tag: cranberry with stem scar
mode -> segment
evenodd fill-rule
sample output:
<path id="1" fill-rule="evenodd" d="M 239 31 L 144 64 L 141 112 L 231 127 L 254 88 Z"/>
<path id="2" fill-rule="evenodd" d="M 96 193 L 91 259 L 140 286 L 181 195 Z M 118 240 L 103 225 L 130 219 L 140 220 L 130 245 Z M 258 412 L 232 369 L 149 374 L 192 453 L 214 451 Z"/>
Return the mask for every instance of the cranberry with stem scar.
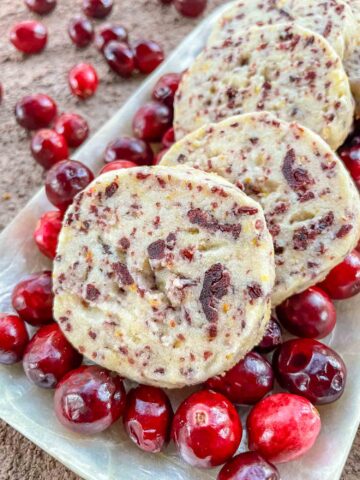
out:
<path id="1" fill-rule="evenodd" d="M 332 299 L 337 300 L 347 299 L 356 295 L 360 292 L 360 254 L 356 249 L 347 255 L 347 257 L 341 263 L 332 269 L 323 282 L 321 282 L 318 286 L 324 290 Z"/>
<path id="2" fill-rule="evenodd" d="M 165 132 L 170 128 L 172 121 L 172 111 L 165 105 L 155 101 L 147 103 L 138 109 L 133 119 L 133 130 L 135 135 L 142 140 L 150 142 L 155 142 L 160 141 Z"/>
<path id="3" fill-rule="evenodd" d="M 265 334 L 263 338 L 257 347 L 254 349 L 260 353 L 268 353 L 274 350 L 278 346 L 282 343 L 282 332 L 281 328 L 279 324 L 274 317 L 271 317 L 266 330 Z"/>
<path id="4" fill-rule="evenodd" d="M 262 456 L 255 452 L 246 452 L 238 455 L 229 460 L 222 468 L 218 475 L 217 480 L 280 480 L 280 475 L 276 467 L 264 459 Z"/>
<path id="5" fill-rule="evenodd" d="M 103 53 L 106 60 L 111 69 L 120 76 L 124 77 L 128 77 L 132 74 L 135 69 L 135 60 L 134 53 L 131 47 L 127 44 L 112 40 L 104 47 Z"/>
<path id="6" fill-rule="evenodd" d="M 97 34 L 95 38 L 95 44 L 99 51 L 103 53 L 106 45 L 111 41 L 117 41 L 121 43 L 127 43 L 128 39 L 128 33 L 125 27 L 121 25 L 117 24 L 107 24 L 102 27 Z"/>
<path id="7" fill-rule="evenodd" d="M 60 115 L 56 121 L 54 128 L 57 133 L 64 136 L 67 142 L 69 147 L 76 148 L 80 146 L 87 138 L 89 134 L 89 127 L 87 122 L 82 116 L 78 114 L 73 113 L 65 114 Z"/>
<path id="8" fill-rule="evenodd" d="M 82 8 L 85 14 L 90 17 L 98 19 L 103 19 L 111 13 L 113 6 L 113 0 L 83 0 Z"/>
<path id="9" fill-rule="evenodd" d="M 1 313 L 0 316 L 0 364 L 8 365 L 17 363 L 22 359 L 24 352 L 29 340 L 29 336 L 24 321 L 16 315 Z"/>
<path id="10" fill-rule="evenodd" d="M 16 103 L 15 110 L 15 115 L 17 123 L 24 128 L 30 130 L 35 130 L 48 127 L 52 123 L 56 116 L 57 112 L 57 106 L 53 99 L 47 95 L 43 94 L 33 94 L 24 97 Z"/>
<path id="11" fill-rule="evenodd" d="M 109 144 L 105 151 L 104 158 L 104 163 L 109 163 L 118 160 L 128 160 L 140 166 L 147 165 L 151 165 L 153 160 L 153 152 L 149 144 L 137 138 L 128 136 L 124 136 L 115 140 Z"/>
<path id="12" fill-rule="evenodd" d="M 69 152 L 67 143 L 64 137 L 58 134 L 55 130 L 47 129 L 42 129 L 35 134 L 31 141 L 31 152 L 35 160 L 43 167 L 47 169 L 54 165 L 55 163 L 68 158 Z"/>
<path id="13" fill-rule="evenodd" d="M 56 250 L 58 242 L 58 238 L 62 227 L 63 213 L 59 210 L 45 212 L 41 217 L 38 222 L 33 236 L 35 242 L 41 253 L 42 253 L 50 259 L 54 259 L 56 255 Z"/>
<path id="14" fill-rule="evenodd" d="M 141 73 L 148 74 L 152 72 L 161 64 L 164 59 L 164 54 L 163 50 L 160 45 L 153 41 L 149 40 L 142 40 L 135 43 L 134 47 L 135 61 L 137 67 Z"/>
<path id="15" fill-rule="evenodd" d="M 94 95 L 98 87 L 99 82 L 97 73 L 95 69 L 92 65 L 84 63 L 80 63 L 75 66 L 70 70 L 68 78 L 70 89 L 73 94 L 79 98 L 84 100 Z"/>
<path id="16" fill-rule="evenodd" d="M 57 0 L 25 0 L 25 3 L 29 10 L 40 15 L 44 15 L 49 13 L 54 10 L 57 4 Z"/>
<path id="17" fill-rule="evenodd" d="M 126 160 L 116 160 L 106 165 L 100 170 L 99 175 L 112 171 L 117 170 L 136 167 L 138 166 L 134 163 L 130 161 Z"/>
<path id="18" fill-rule="evenodd" d="M 182 75 L 177 73 L 169 73 L 162 76 L 157 82 L 152 92 L 152 98 L 155 100 L 165 104 L 169 107 L 173 108 L 175 94 L 179 86 L 181 79 Z"/>
<path id="19" fill-rule="evenodd" d="M 68 27 L 68 33 L 71 40 L 78 48 L 83 48 L 89 45 L 92 41 L 94 37 L 94 30 L 93 26 L 91 22 L 88 18 L 78 16 L 70 20 Z"/>
<path id="20" fill-rule="evenodd" d="M 35 54 L 41 52 L 45 48 L 47 41 L 47 36 L 48 36 L 46 27 L 41 23 L 37 21 L 31 20 L 23 21 L 13 26 L 10 32 L 10 42 L 14 45 L 16 49 L 26 54 Z"/>

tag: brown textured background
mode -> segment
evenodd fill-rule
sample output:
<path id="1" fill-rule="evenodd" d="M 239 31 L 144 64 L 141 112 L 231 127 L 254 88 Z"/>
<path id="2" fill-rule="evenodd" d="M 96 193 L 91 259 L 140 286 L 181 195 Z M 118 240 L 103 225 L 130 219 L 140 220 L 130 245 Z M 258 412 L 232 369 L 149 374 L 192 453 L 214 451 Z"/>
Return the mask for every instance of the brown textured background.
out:
<path id="1" fill-rule="evenodd" d="M 80 10 L 81 0 L 58 0 L 58 7 L 51 15 L 42 18 L 49 30 L 49 41 L 46 51 L 39 55 L 25 58 L 8 43 L 8 32 L 12 24 L 18 21 L 34 17 L 25 7 L 22 0 L 0 0 L 0 80 L 6 91 L 0 110 L 0 230 L 7 224 L 41 186 L 43 180 L 42 169 L 34 163 L 29 154 L 29 135 L 16 125 L 12 112 L 16 101 L 26 94 L 37 92 L 48 93 L 58 102 L 59 111 L 76 111 L 83 114 L 88 120 L 93 133 L 97 129 L 119 109 L 123 103 L 142 81 L 142 77 L 136 77 L 129 80 L 121 80 L 110 72 L 93 45 L 84 50 L 78 50 L 71 44 L 66 32 L 67 24 L 70 18 Z M 114 0 L 115 7 L 109 20 L 124 24 L 129 29 L 131 40 L 143 37 L 158 40 L 169 53 L 196 24 L 198 20 L 191 20 L 180 17 L 172 7 L 162 7 L 157 0 Z M 0 420 L 0 480 L 47 480 L 51 478 L 58 480 L 75 480 L 79 478 Z M 89 61 L 95 65 L 101 78 L 101 84 L 96 96 L 85 103 L 78 101 L 70 94 L 67 86 L 66 75 L 70 67 L 80 61 Z M 351 454 L 346 465 L 342 480 L 360 480 L 360 433 L 359 433 Z M 223 3 L 221 0 L 210 0 L 208 11 Z"/>

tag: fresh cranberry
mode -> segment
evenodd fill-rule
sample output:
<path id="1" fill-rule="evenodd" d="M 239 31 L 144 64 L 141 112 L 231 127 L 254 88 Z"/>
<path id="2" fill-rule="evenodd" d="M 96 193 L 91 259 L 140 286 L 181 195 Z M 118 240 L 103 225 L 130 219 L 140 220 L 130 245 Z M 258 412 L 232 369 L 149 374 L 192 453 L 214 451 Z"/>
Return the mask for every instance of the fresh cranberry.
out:
<path id="1" fill-rule="evenodd" d="M 217 480 L 280 480 L 280 475 L 276 467 L 264 459 L 262 456 L 255 452 L 246 452 L 238 455 L 233 458 L 226 463 L 218 474 Z"/>
<path id="2" fill-rule="evenodd" d="M 44 388 L 55 388 L 59 381 L 70 371 L 80 366 L 82 362 L 82 356 L 72 346 L 65 337 L 57 324 L 54 323 L 40 328 L 32 338 L 26 348 L 23 360 L 23 368 L 28 379 L 38 386 Z"/>
<path id="3" fill-rule="evenodd" d="M 27 277 L 17 284 L 14 289 L 12 295 L 12 305 L 22 319 L 31 325 L 38 326 L 49 323 L 53 320 L 52 315 L 53 302 L 52 283 L 52 275 L 50 271 L 38 272 Z"/>
<path id="4" fill-rule="evenodd" d="M 339 152 L 340 158 L 341 158 L 357 186 L 360 189 L 360 144 L 357 144 L 353 146 L 346 146 L 340 149 Z"/>
<path id="5" fill-rule="evenodd" d="M 147 74 L 151 73 L 161 64 L 164 59 L 164 53 L 161 47 L 156 42 L 149 40 L 142 40 L 135 43 L 134 48 L 135 55 L 136 65 L 140 72 Z"/>
<path id="6" fill-rule="evenodd" d="M 29 10 L 35 13 L 42 15 L 49 13 L 54 10 L 57 4 L 57 0 L 25 0 L 25 3 Z"/>
<path id="7" fill-rule="evenodd" d="M 312 338 L 316 338 L 320 339 L 326 337 L 335 328 L 336 322 L 336 309 L 331 299 L 324 291 L 317 287 L 311 287 L 311 288 L 289 298 L 276 309 L 277 315 L 283 326 L 292 334 L 299 337 Z"/>
<path id="8" fill-rule="evenodd" d="M 220 465 L 228 460 L 236 451 L 240 443 L 242 435 L 242 426 L 236 410 L 229 400 L 221 394 L 207 390 L 203 390 L 193 394 L 180 405 L 174 417 L 171 435 L 182 458 L 192 466 L 207 468 Z"/>
<path id="9" fill-rule="evenodd" d="M 164 75 L 159 79 L 154 88 L 152 92 L 152 96 L 154 100 L 158 101 L 165 104 L 169 107 L 173 108 L 175 94 L 178 88 L 179 84 L 181 80 L 181 74 L 175 73 L 169 73 Z"/>
<path id="10" fill-rule="evenodd" d="M 282 343 L 282 331 L 280 326 L 278 322 L 272 317 L 269 322 L 264 336 L 262 340 L 256 348 L 259 353 L 269 353 L 275 349 L 279 345 Z"/>
<path id="11" fill-rule="evenodd" d="M 286 342 L 278 348 L 273 357 L 273 364 L 277 379 L 282 387 L 290 392 L 303 396 L 309 400 L 314 404 L 325 404 L 334 402 L 343 394 L 345 386 L 347 373 L 346 367 L 341 357 L 333 350 L 329 347 L 313 339 L 295 339 Z"/>
<path id="12" fill-rule="evenodd" d="M 128 393 L 126 406 L 123 418 L 125 429 L 131 440 L 139 446 L 143 451 L 154 453 L 160 452 L 169 439 L 170 430 L 173 413 L 171 405 L 167 396 L 161 389 L 150 386 L 139 385 Z"/>
<path id="13" fill-rule="evenodd" d="M 47 30 L 45 26 L 41 23 L 37 21 L 29 20 L 27 21 L 23 21 L 17 24 L 11 29 L 10 34 L 10 42 L 14 45 L 16 49 L 23 53 L 28 54 L 34 54 L 38 53 L 44 49 L 46 45 L 47 41 Z"/>
<path id="14" fill-rule="evenodd" d="M 63 212 L 57 210 L 45 212 L 40 218 L 33 235 L 35 242 L 39 249 L 41 253 L 50 258 L 54 259 L 56 255 L 56 250 L 59 236 L 61 228 L 62 228 Z"/>
<path id="15" fill-rule="evenodd" d="M 109 163 L 118 160 L 128 160 L 140 166 L 152 164 L 153 158 L 153 152 L 150 146 L 144 141 L 128 136 L 124 136 L 115 140 L 109 144 L 105 151 L 104 158 L 104 163 Z"/>
<path id="16" fill-rule="evenodd" d="M 45 183 L 45 189 L 47 197 L 52 204 L 61 210 L 65 210 L 72 202 L 77 193 L 81 192 L 95 177 L 89 168 L 81 162 L 69 160 L 64 160 L 54 165 L 47 173 Z"/>
<path id="17" fill-rule="evenodd" d="M 116 160 L 106 165 L 100 170 L 99 175 L 112 171 L 129 168 L 137 167 L 138 166 L 134 163 L 130 161 L 126 160 Z"/>
<path id="18" fill-rule="evenodd" d="M 244 404 L 251 405 L 256 403 L 272 390 L 274 382 L 274 373 L 271 365 L 266 359 L 256 352 L 250 352 L 239 362 L 231 369 L 224 374 L 213 377 L 206 382 L 207 387 L 221 393 L 231 400 L 234 404 Z"/>
<path id="19" fill-rule="evenodd" d="M 100 19 L 104 18 L 110 14 L 112 10 L 113 6 L 113 0 L 83 0 L 83 6 L 82 6 L 84 13 L 88 16 L 93 18 Z"/>
<path id="20" fill-rule="evenodd" d="M 57 112 L 57 108 L 56 104 L 52 98 L 44 94 L 34 94 L 23 97 L 20 101 L 18 101 L 15 107 L 15 116 L 19 125 L 28 130 L 35 130 L 48 127 L 52 123 L 56 116 Z"/>
<path id="21" fill-rule="evenodd" d="M 297 395 L 286 393 L 279 393 L 267 397 L 260 401 L 251 411 L 248 417 L 247 422 L 248 438 L 249 448 L 257 452 L 267 460 L 276 463 L 282 463 L 294 460 L 308 451 L 314 444 L 320 432 L 321 426 L 321 422 L 319 414 L 315 407 L 306 399 Z"/>
<path id="22" fill-rule="evenodd" d="M 157 165 L 160 164 L 163 157 L 167 152 L 170 149 L 168 148 L 164 148 L 158 152 L 154 158 L 153 165 Z"/>
<path id="23" fill-rule="evenodd" d="M 128 33 L 125 27 L 121 25 L 115 24 L 107 24 L 102 27 L 97 34 L 95 39 L 95 43 L 99 51 L 103 52 L 106 45 L 111 41 L 117 41 L 125 44 L 128 40 Z"/>
<path id="24" fill-rule="evenodd" d="M 323 289 L 332 299 L 339 300 L 346 299 L 354 296 L 360 292 L 360 254 L 358 251 L 354 250 L 338 265 L 332 269 L 323 282 L 319 284 L 319 287 Z"/>
<path id="25" fill-rule="evenodd" d="M 72 148 L 76 148 L 80 146 L 87 138 L 89 134 L 89 127 L 87 121 L 81 116 L 72 112 L 71 114 L 63 114 L 57 119 L 54 127 L 57 133 L 64 136 L 66 140 L 68 145 Z"/>
<path id="26" fill-rule="evenodd" d="M 178 12 L 183 15 L 187 17 L 196 17 L 202 14 L 206 8 L 207 4 L 207 0 L 174 0 L 174 5 Z"/>
<path id="27" fill-rule="evenodd" d="M 123 412 L 125 407 L 126 395 L 122 380 L 119 376 L 97 366 L 82 366 L 75 370 L 68 373 L 61 381 L 56 388 L 54 400 L 55 412 L 59 421 L 66 427 L 73 431 L 83 434 L 96 434 L 103 431 L 112 425 L 115 421 L 119 419 Z"/>
<path id="28" fill-rule="evenodd" d="M 161 141 L 161 139 L 164 134 L 172 124 L 172 112 L 167 106 L 158 102 L 149 102 L 139 108 L 134 117 L 133 122 L 133 130 L 135 135 L 144 141 L 153 142 Z"/>
<path id="29" fill-rule="evenodd" d="M 175 142 L 175 137 L 174 128 L 172 127 L 168 129 L 163 136 L 161 142 L 164 148 L 170 148 Z"/>
<path id="30" fill-rule="evenodd" d="M 24 321 L 17 316 L 8 314 L 0 313 L 0 363 L 8 365 L 19 362 L 22 358 L 29 339 L 28 333 Z"/>
<path id="31" fill-rule="evenodd" d="M 42 129 L 37 132 L 32 139 L 31 144 L 31 151 L 35 160 L 46 169 L 47 169 L 56 163 L 67 158 L 69 153 L 67 143 L 64 137 L 53 130 L 47 129 Z"/>
<path id="32" fill-rule="evenodd" d="M 75 45 L 80 48 L 83 48 L 89 45 L 92 41 L 94 37 L 94 29 L 92 24 L 90 20 L 85 17 L 78 16 L 70 20 L 68 27 L 68 33 L 70 38 Z"/>
<path id="33" fill-rule="evenodd" d="M 128 77 L 132 74 L 135 69 L 135 60 L 134 53 L 132 49 L 128 44 L 113 40 L 106 44 L 103 53 L 105 58 L 108 64 L 113 71 L 119 75 L 123 77 Z"/>
<path id="34" fill-rule="evenodd" d="M 70 70 L 68 79 L 70 88 L 73 94 L 77 96 L 82 99 L 86 99 L 94 95 L 98 87 L 99 82 L 97 73 L 94 67 L 90 64 L 80 63 L 75 66 Z"/>

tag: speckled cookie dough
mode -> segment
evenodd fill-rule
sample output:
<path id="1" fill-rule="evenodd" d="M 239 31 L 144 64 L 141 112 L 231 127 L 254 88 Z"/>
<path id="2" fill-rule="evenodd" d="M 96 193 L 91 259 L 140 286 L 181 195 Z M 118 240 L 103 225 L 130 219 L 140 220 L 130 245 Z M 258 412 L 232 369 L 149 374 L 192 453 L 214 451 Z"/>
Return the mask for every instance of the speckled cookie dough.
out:
<path id="1" fill-rule="evenodd" d="M 225 179 L 187 167 L 143 167 L 111 172 L 102 175 L 78 195 L 66 214 L 54 266 L 55 318 L 72 344 L 89 359 L 134 381 L 157 386 L 172 388 L 199 383 L 230 368 L 261 340 L 270 315 L 270 300 L 275 274 L 273 246 L 261 206 Z"/>
<path id="2" fill-rule="evenodd" d="M 255 111 L 271 111 L 286 121 L 297 121 L 315 131 L 334 149 L 341 145 L 349 133 L 353 121 L 354 105 L 347 76 L 338 55 L 323 37 L 301 27 L 288 24 L 281 24 L 273 26 L 254 27 L 215 46 L 206 48 L 199 56 L 191 67 L 184 75 L 176 96 L 174 124 L 177 140 L 207 123 L 218 122 L 230 116 Z"/>
<path id="3" fill-rule="evenodd" d="M 360 233 L 360 201 L 358 192 L 342 163 L 323 140 L 308 129 L 297 124 L 280 121 L 270 113 L 262 112 L 230 118 L 220 123 L 205 126 L 176 143 L 162 159 L 162 164 L 170 166 L 184 165 L 219 174 L 236 185 L 261 204 L 265 212 L 268 227 L 274 239 L 276 270 L 276 280 L 272 300 L 273 305 L 277 305 L 288 297 L 317 283 L 355 247 Z"/>
<path id="4" fill-rule="evenodd" d="M 357 30 L 358 34 L 355 38 L 356 42 L 355 48 L 353 49 L 352 53 L 344 58 L 344 66 L 347 73 L 349 77 L 352 93 L 354 97 L 356 105 L 356 116 L 360 118 L 360 37 L 360 0 L 346 0 L 346 2 L 351 8 L 353 12 L 355 18 L 357 22 Z"/>

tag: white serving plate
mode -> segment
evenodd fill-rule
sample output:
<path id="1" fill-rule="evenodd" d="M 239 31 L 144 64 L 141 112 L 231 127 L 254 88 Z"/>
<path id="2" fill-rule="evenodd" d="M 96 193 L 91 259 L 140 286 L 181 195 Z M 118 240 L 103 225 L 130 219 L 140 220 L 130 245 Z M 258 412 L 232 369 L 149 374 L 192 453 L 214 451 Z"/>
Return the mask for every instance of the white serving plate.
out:
<path id="1" fill-rule="evenodd" d="M 60 426 L 54 415 L 52 402 L 53 392 L 40 389 L 30 384 L 23 373 L 20 365 L 10 367 L 0 366 L 0 417 L 44 450 L 82 477 L 89 480 L 195 480 L 215 479 L 218 470 L 200 470 L 189 467 L 180 460 L 171 445 L 163 454 L 152 455 L 143 453 L 127 439 L 120 421 L 104 434 L 88 437 L 73 434 Z M 327 342 L 343 356 L 348 368 L 348 382 L 346 393 L 337 403 L 320 409 L 323 426 L 322 432 L 314 448 L 300 460 L 279 467 L 283 480 L 339 480 L 360 421 L 360 296 L 338 304 L 338 325 Z M 212 24 L 227 6 L 225 5 L 217 10 L 189 35 L 153 75 L 145 82 L 116 115 L 72 157 L 85 163 L 97 172 L 100 168 L 102 155 L 107 144 L 121 133 L 130 133 L 131 121 L 134 111 L 149 98 L 149 93 L 159 77 L 166 72 L 181 71 L 187 68 L 204 45 Z M 13 287 L 26 274 L 50 267 L 49 263 L 39 254 L 32 240 L 32 232 L 41 213 L 51 208 L 42 189 L 27 205 L 0 236 L 0 312 L 12 312 L 10 298 Z M 171 392 L 170 396 L 175 407 L 184 396 L 189 394 L 189 388 L 184 391 Z M 243 419 L 247 416 L 247 409 L 243 408 L 240 412 Z M 246 439 L 242 440 L 241 450 L 246 449 Z"/>

